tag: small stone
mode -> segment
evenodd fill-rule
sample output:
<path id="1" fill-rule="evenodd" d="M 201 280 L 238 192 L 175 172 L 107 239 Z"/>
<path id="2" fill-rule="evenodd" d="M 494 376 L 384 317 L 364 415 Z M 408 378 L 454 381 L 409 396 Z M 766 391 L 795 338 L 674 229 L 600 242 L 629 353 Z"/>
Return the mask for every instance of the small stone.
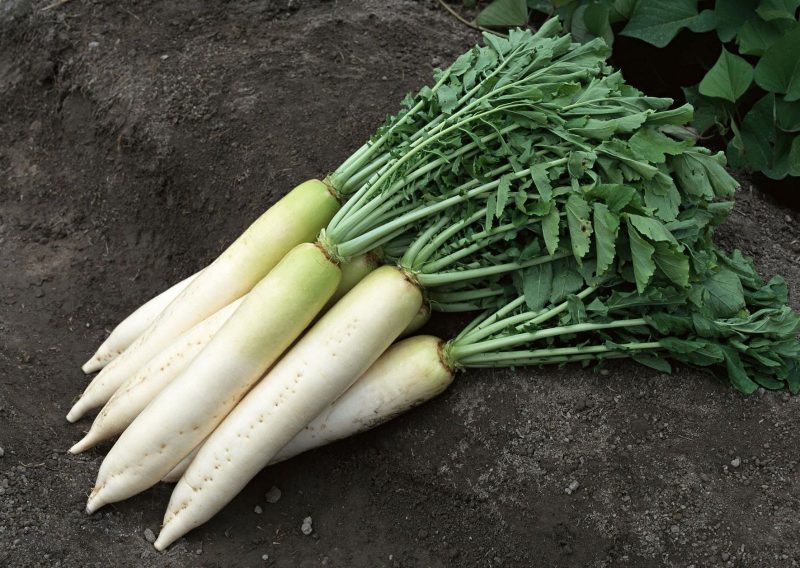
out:
<path id="1" fill-rule="evenodd" d="M 4 455 L 4 450 L 1 446 L 0 448 L 0 457 L 1 459 Z"/>
<path id="2" fill-rule="evenodd" d="M 100 46 L 99 42 L 95 41 L 91 41 L 88 45 L 89 49 L 95 49 Z"/>
<path id="3" fill-rule="evenodd" d="M 257 504 L 254 508 L 254 513 L 259 515 L 263 513 L 263 509 L 259 506 Z"/>
<path id="4" fill-rule="evenodd" d="M 269 555 L 267 554 L 263 554 L 261 557 L 261 558 L 263 561 L 267 561 L 269 559 Z"/>
<path id="5" fill-rule="evenodd" d="M 162 60 L 165 60 L 169 58 L 169 56 L 168 54 L 164 54 L 160 56 L 161 61 Z"/>
<path id="6" fill-rule="evenodd" d="M 305 536 L 311 535 L 313 531 L 312 522 L 312 517 L 308 516 L 304 518 L 301 527 L 301 531 Z"/>
<path id="7" fill-rule="evenodd" d="M 156 539 L 154 532 L 149 528 L 144 529 L 144 538 L 150 543 L 154 543 Z"/>
<path id="8" fill-rule="evenodd" d="M 282 494 L 280 489 L 275 486 L 272 486 L 265 495 L 265 500 L 269 503 L 273 504 L 278 502 L 280 499 Z"/>
<path id="9" fill-rule="evenodd" d="M 672 525 L 670 529 L 671 533 L 676 534 L 678 534 L 680 531 L 679 527 L 676 525 Z"/>
<path id="10" fill-rule="evenodd" d="M 785 221 L 788 223 L 792 223 L 793 220 L 791 216 L 791 215 L 786 214 L 788 215 L 785 215 Z"/>
<path id="11" fill-rule="evenodd" d="M 736 468 L 740 467 L 741 463 L 741 458 L 737 456 L 737 457 L 733 459 L 730 463 L 731 466 L 735 468 Z"/>
<path id="12" fill-rule="evenodd" d="M 203 552 L 202 549 L 197 549 L 195 552 L 195 554 L 199 556 L 200 554 L 201 556 Z"/>
<path id="13" fill-rule="evenodd" d="M 565 494 L 570 495 L 576 491 L 580 486 L 579 482 L 577 480 L 573 480 L 565 489 Z"/>
<path id="14" fill-rule="evenodd" d="M 730 554 L 726 552 L 724 552 L 721 554 L 721 558 L 723 562 L 727 562 L 730 558 Z"/>

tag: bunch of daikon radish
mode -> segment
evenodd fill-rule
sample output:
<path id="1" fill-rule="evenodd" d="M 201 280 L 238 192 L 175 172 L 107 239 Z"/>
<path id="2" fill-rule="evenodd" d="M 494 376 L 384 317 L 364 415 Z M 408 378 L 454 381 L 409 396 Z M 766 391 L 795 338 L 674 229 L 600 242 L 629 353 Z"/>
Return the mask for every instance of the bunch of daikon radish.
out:
<path id="1" fill-rule="evenodd" d="M 86 373 L 99 371 L 66 417 L 73 422 L 102 405 L 86 436 L 70 450 L 77 454 L 118 435 L 102 464 L 86 512 L 129 497 L 163 480 L 177 482 L 155 546 L 160 550 L 222 509 L 263 467 L 309 449 L 366 430 L 444 391 L 460 367 L 581 363 L 628 356 L 663 369 L 664 354 L 691 364 L 725 368 L 737 388 L 744 384 L 739 371 L 793 386 L 797 322 L 776 280 L 764 285 L 742 257 L 723 255 L 712 246 L 711 234 L 728 212 L 735 184 L 723 169 L 722 158 L 694 145 L 683 126 L 691 117 L 691 107 L 668 108 L 672 101 L 643 96 L 606 65 L 607 48 L 601 40 L 575 45 L 551 19 L 535 33 L 516 30 L 507 39 L 487 34 L 485 46 L 470 49 L 412 98 L 370 140 L 324 180 L 301 183 L 262 215 L 211 264 L 143 305 L 120 324 L 83 368 Z M 431 308 L 440 311 L 482 311 L 481 315 L 452 341 L 420 335 L 394 342 L 424 325 Z M 714 293 L 720 281 L 734 282 L 742 295 L 722 310 Z M 730 353 L 724 343 L 732 333 L 744 348 Z"/>

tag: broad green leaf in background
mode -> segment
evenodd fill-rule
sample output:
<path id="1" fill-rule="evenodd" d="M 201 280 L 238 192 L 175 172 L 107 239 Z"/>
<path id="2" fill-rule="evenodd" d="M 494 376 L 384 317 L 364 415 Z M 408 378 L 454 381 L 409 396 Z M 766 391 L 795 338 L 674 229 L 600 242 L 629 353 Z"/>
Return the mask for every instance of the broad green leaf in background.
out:
<path id="1" fill-rule="evenodd" d="M 636 6 L 637 0 L 612 0 L 611 7 L 610 18 L 613 24 L 620 21 L 626 21 L 630 19 Z"/>
<path id="2" fill-rule="evenodd" d="M 481 11 L 476 18 L 475 24 L 486 27 L 505 27 L 522 26 L 528 23 L 528 6 L 526 0 L 495 0 Z"/>
<path id="3" fill-rule="evenodd" d="M 717 61 L 702 79 L 699 85 L 700 94 L 710 97 L 722 98 L 731 102 L 735 102 L 745 93 L 752 83 L 754 71 L 751 65 L 743 58 L 728 52 L 724 47 Z"/>
<path id="4" fill-rule="evenodd" d="M 737 134 L 729 144 L 727 153 L 732 167 L 759 170 L 772 179 L 781 179 L 789 175 L 795 176 L 800 174 L 800 135 L 778 129 L 776 114 L 776 96 L 771 93 L 766 95 L 755 104 L 745 117 Z"/>
<path id="5" fill-rule="evenodd" d="M 792 30 L 766 50 L 763 56 L 756 66 L 755 71 L 755 79 L 757 84 L 766 91 L 786 95 L 786 100 L 790 102 L 800 99 L 800 26 L 795 26 Z"/>
<path id="6" fill-rule="evenodd" d="M 714 29 L 715 23 L 714 13 L 711 9 L 698 12 L 698 0 L 639 0 L 626 27 L 622 30 L 621 34 L 643 40 L 657 47 L 664 47 L 683 29 L 687 27 L 695 32 L 705 32 Z"/>
<path id="7" fill-rule="evenodd" d="M 775 113 L 778 127 L 785 132 L 800 132 L 800 101 L 796 101 L 790 102 L 786 101 L 784 97 L 775 96 Z"/>
<path id="8" fill-rule="evenodd" d="M 754 14 L 755 10 L 759 3 L 759 0 L 718 0 L 715 4 L 714 10 L 716 23 L 716 30 L 718 36 L 722 42 L 727 42 L 731 41 L 748 18 Z"/>
<path id="9" fill-rule="evenodd" d="M 778 19 L 787 19 L 794 20 L 796 11 L 800 5 L 800 0 L 761 0 L 756 11 L 759 16 L 766 21 L 770 21 Z"/>
<path id="10" fill-rule="evenodd" d="M 787 20 L 775 20 L 767 22 L 756 16 L 746 21 L 738 33 L 736 41 L 739 48 L 739 52 L 744 54 L 761 56 L 773 44 L 782 37 L 790 29 L 798 23 Z"/>
<path id="11" fill-rule="evenodd" d="M 549 15 L 552 11 L 553 5 L 549 0 L 527 0 L 527 7 L 531 10 L 537 11 L 541 13 Z"/>
<path id="12" fill-rule="evenodd" d="M 770 138 L 774 139 L 774 124 L 772 118 L 772 111 L 774 104 L 774 94 L 768 94 L 755 103 L 742 122 L 735 135 L 729 144 L 727 154 L 731 165 L 736 168 L 746 168 L 756 170 L 763 170 L 768 168 L 772 161 L 772 152 L 770 146 Z"/>
<path id="13" fill-rule="evenodd" d="M 599 3 L 591 3 L 587 5 L 583 15 L 583 22 L 587 31 L 594 37 L 599 37 L 603 38 L 607 45 L 612 46 L 613 42 L 614 36 L 609 19 L 609 6 Z"/>

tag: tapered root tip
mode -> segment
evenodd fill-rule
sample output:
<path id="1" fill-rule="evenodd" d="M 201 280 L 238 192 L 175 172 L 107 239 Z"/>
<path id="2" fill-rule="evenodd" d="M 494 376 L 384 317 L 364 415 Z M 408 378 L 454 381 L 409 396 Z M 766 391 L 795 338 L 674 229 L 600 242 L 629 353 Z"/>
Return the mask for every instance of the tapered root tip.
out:
<path id="1" fill-rule="evenodd" d="M 156 540 L 154 543 L 154 547 L 160 552 L 162 552 L 176 540 L 182 535 L 175 533 L 174 535 L 169 529 L 169 525 L 163 527 Z"/>
<path id="2" fill-rule="evenodd" d="M 97 510 L 103 506 L 103 503 L 99 502 L 93 495 L 88 501 L 85 510 L 88 515 L 90 515 L 97 511 Z"/>
<path id="3" fill-rule="evenodd" d="M 98 361 L 93 357 L 85 363 L 81 368 L 85 374 L 90 374 L 100 370 L 104 366 Z"/>
<path id="4" fill-rule="evenodd" d="M 75 403 L 68 413 L 66 417 L 67 421 L 73 423 L 83 417 L 87 409 L 84 406 L 83 401 L 83 397 Z"/>
<path id="5" fill-rule="evenodd" d="M 68 451 L 73 455 L 81 453 L 91 448 L 96 445 L 97 441 L 94 437 L 90 431 L 84 438 L 79 441 L 72 446 Z"/>

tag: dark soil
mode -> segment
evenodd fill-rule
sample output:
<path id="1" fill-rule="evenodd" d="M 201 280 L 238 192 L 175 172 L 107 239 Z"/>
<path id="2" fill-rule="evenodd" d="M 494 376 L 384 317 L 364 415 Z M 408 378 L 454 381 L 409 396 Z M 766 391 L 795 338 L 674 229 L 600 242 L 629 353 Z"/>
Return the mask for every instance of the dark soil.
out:
<path id="1" fill-rule="evenodd" d="M 264 209 L 299 181 L 326 173 L 362 142 L 406 92 L 428 82 L 432 66 L 443 65 L 478 37 L 429 2 L 267 0 L 112 3 L 75 0 L 45 12 L 40 1 L 0 0 L 0 448 L 0 566 L 501 566 L 796 566 L 800 560 L 800 472 L 797 429 L 800 399 L 770 392 L 744 397 L 704 373 L 682 368 L 670 377 L 632 364 L 613 364 L 603 374 L 577 368 L 464 373 L 441 398 L 374 431 L 265 470 L 219 516 L 159 555 L 145 539 L 146 528 L 157 532 L 170 491 L 165 485 L 87 518 L 82 509 L 106 447 L 75 458 L 64 452 L 89 424 L 69 425 L 63 416 L 87 381 L 78 368 L 117 321 L 145 299 L 206 264 Z M 784 274 L 796 302 L 800 281 L 800 221 L 745 183 L 735 212 L 719 234 L 721 244 L 753 255 L 763 275 Z M 275 484 L 284 492 L 278 504 L 265 503 L 264 493 Z M 315 533 L 305 537 L 299 527 L 311 515 Z M 580 487 L 569 495 L 564 490 L 575 480 Z"/>

